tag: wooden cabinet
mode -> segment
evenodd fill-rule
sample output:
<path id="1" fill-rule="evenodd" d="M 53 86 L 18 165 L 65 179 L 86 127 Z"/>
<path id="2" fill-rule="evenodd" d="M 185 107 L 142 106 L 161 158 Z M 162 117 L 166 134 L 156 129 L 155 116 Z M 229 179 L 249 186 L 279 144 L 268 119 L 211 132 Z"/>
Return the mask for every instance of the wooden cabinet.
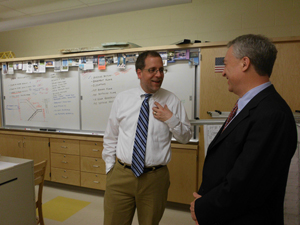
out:
<path id="1" fill-rule="evenodd" d="M 51 181 L 68 184 L 73 185 L 80 186 L 80 172 L 78 171 L 66 169 L 57 168 L 53 167 L 51 167 Z"/>
<path id="2" fill-rule="evenodd" d="M 103 161 L 102 157 L 103 143 L 101 142 L 84 141 L 80 141 L 80 146 L 81 168 L 81 186 L 86 187 L 102 190 L 105 190 L 106 184 L 105 162 Z"/>
<path id="3" fill-rule="evenodd" d="M 22 132 L 0 131 L 0 154 L 14 157 L 32 159 L 36 162 L 48 159 L 48 169 L 49 173 L 47 173 L 48 180 L 55 182 L 101 190 L 105 190 L 106 186 L 106 182 L 105 163 L 102 158 L 103 145 L 103 141 L 101 137 L 93 137 L 77 135 L 65 135 L 45 133 L 30 133 Z M 168 201 L 186 204 L 189 204 L 193 199 L 192 193 L 197 191 L 198 163 L 198 143 L 184 145 L 172 143 L 172 157 L 168 166 L 170 173 L 170 181 L 171 183 L 168 196 Z M 49 174 L 51 170 L 51 179 Z"/>
<path id="4" fill-rule="evenodd" d="M 81 158 L 81 171 L 97 173 L 105 174 L 105 163 L 102 159 L 102 158 L 83 157 L 81 157 Z"/>
<path id="5" fill-rule="evenodd" d="M 85 187 L 102 190 L 105 190 L 106 182 L 105 163 L 102 159 L 103 142 L 92 141 L 72 140 L 66 139 L 52 138 L 50 139 L 51 153 L 51 180 L 57 182 L 80 186 Z"/>
<path id="6" fill-rule="evenodd" d="M 67 184 L 80 186 L 80 168 L 79 147 L 79 140 L 73 140 L 54 138 L 50 138 L 51 160 L 51 181 L 53 181 Z"/>
<path id="7" fill-rule="evenodd" d="M 80 163 L 79 156 L 77 155 L 72 155 L 55 153 L 51 153 L 51 167 L 66 169 L 79 171 L 80 169 Z"/>
<path id="8" fill-rule="evenodd" d="M 172 155 L 171 160 L 168 166 L 170 174 L 170 186 L 168 194 L 168 201 L 186 204 L 190 204 L 194 200 L 193 196 L 193 192 L 197 191 L 197 163 L 198 149 L 198 145 L 192 145 L 172 144 Z"/>
<path id="9" fill-rule="evenodd" d="M 24 154 L 23 153 L 23 141 L 24 141 L 22 136 L 14 135 L 1 135 L 1 142 L 3 147 L 1 147 L 1 155 L 12 157 L 21 158 L 23 158 Z"/>
<path id="10" fill-rule="evenodd" d="M 45 178 L 46 180 L 50 180 L 50 157 L 49 142 L 49 138 L 43 137 L 24 136 L 23 139 L 23 158 L 28 159 L 33 159 L 35 164 L 44 160 L 47 159 L 47 166 L 45 174 Z"/>
<path id="11" fill-rule="evenodd" d="M 1 155 L 19 158 L 32 159 L 35 164 L 42 161 L 46 159 L 48 160 L 47 168 L 45 176 L 45 180 L 50 180 L 50 167 L 49 144 L 49 138 L 43 137 L 26 136 L 18 135 L 1 134 L 0 137 L 1 148 L 0 153 Z"/>
<path id="12" fill-rule="evenodd" d="M 50 143 L 51 153 L 57 153 L 75 155 L 79 155 L 79 142 L 78 140 L 74 140 L 55 138 L 50 138 Z"/>

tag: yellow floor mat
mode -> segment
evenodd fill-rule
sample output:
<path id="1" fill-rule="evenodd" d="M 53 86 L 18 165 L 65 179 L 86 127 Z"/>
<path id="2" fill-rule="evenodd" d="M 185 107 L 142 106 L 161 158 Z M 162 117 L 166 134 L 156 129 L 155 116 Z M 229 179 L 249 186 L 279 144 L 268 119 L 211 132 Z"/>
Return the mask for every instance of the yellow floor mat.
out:
<path id="1" fill-rule="evenodd" d="M 44 218 L 46 218 L 62 222 L 64 221 L 85 207 L 91 203 L 89 202 L 84 201 L 63 197 L 59 196 L 42 205 Z"/>

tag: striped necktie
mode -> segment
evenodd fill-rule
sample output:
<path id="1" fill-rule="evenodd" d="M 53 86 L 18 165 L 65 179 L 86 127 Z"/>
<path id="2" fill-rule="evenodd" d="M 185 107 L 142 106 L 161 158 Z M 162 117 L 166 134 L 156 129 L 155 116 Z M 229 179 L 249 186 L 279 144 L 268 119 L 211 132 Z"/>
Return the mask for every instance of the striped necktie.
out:
<path id="1" fill-rule="evenodd" d="M 145 157 L 147 138 L 148 127 L 149 115 L 149 105 L 148 100 L 151 96 L 151 94 L 145 94 L 145 98 L 142 104 L 138 120 L 135 139 L 134 144 L 131 168 L 136 177 L 138 177 L 143 173 L 145 161 Z"/>
<path id="2" fill-rule="evenodd" d="M 238 101 L 237 101 L 234 107 L 229 115 L 227 119 L 224 127 L 222 131 L 223 132 L 227 126 L 231 121 L 234 117 L 237 111 L 238 107 Z"/>

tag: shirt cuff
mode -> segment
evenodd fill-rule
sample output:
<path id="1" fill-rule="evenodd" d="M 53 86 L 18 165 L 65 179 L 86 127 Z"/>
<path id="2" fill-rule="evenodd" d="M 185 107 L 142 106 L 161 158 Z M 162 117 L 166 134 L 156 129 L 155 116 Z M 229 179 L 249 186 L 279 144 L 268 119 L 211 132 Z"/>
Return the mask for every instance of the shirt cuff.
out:
<path id="1" fill-rule="evenodd" d="M 180 122 L 180 120 L 173 114 L 171 118 L 165 121 L 166 124 L 172 129 L 176 127 Z"/>

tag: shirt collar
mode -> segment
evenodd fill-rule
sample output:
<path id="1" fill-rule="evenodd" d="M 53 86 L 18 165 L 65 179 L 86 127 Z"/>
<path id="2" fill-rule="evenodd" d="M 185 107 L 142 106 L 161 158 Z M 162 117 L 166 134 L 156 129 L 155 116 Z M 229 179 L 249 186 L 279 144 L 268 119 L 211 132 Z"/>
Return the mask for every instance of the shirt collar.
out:
<path id="1" fill-rule="evenodd" d="M 141 86 L 139 86 L 138 89 L 138 93 L 141 98 L 144 97 L 145 93 L 146 94 L 144 90 L 143 90 Z M 153 95 L 151 96 L 152 100 L 155 96 L 157 96 L 161 89 L 161 87 L 159 90 L 154 93 L 150 93 Z"/>
<path id="2" fill-rule="evenodd" d="M 263 90 L 271 85 L 271 82 L 269 81 L 267 82 L 262 84 L 248 91 L 243 97 L 238 100 L 238 113 L 247 105 L 250 100 Z"/>

